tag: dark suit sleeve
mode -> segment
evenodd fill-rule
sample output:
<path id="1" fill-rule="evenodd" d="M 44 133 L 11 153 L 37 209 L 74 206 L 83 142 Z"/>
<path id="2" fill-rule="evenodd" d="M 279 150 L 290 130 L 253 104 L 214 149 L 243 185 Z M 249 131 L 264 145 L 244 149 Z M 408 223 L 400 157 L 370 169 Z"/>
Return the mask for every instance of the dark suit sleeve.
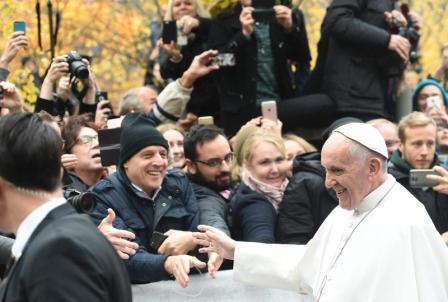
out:
<path id="1" fill-rule="evenodd" d="M 290 244 L 305 244 L 313 237 L 315 225 L 312 212 L 312 197 L 309 192 L 306 183 L 304 179 L 294 179 L 289 184 L 285 192 L 282 203 L 280 204 L 277 225 L 277 240 L 279 243 Z"/>
<path id="2" fill-rule="evenodd" d="M 108 268 L 100 267 L 98 262 L 93 259 L 92 252 L 86 249 L 78 243 L 70 238 L 64 237 L 62 238 L 56 238 L 45 243 L 31 262 L 29 271 L 23 271 L 25 286 L 29 295 L 26 300 L 30 302 L 53 302 L 105 301 L 113 300 L 108 294 L 108 285 L 105 278 L 106 274 L 110 274 Z"/>

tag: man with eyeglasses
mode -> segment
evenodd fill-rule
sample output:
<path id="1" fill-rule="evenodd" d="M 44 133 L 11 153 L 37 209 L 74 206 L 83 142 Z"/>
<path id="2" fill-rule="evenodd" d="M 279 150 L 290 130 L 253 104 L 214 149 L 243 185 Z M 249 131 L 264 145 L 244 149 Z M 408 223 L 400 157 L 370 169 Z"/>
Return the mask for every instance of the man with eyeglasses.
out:
<path id="1" fill-rule="evenodd" d="M 233 156 L 229 143 L 222 129 L 214 125 L 198 125 L 191 128 L 184 138 L 184 152 L 186 160 L 186 165 L 193 189 L 197 199 L 200 213 L 200 223 L 214 226 L 230 236 L 230 230 L 228 222 L 229 205 L 228 205 L 231 186 L 231 172 Z M 210 269 L 210 265 L 214 264 L 213 258 L 217 256 L 216 254 L 209 254 L 209 271 L 214 273 L 215 269 Z M 224 264 L 224 268 L 228 267 Z"/>
<path id="2" fill-rule="evenodd" d="M 91 121 L 88 115 L 70 116 L 62 130 L 62 137 L 64 141 L 64 154 L 62 158 L 62 162 L 67 172 L 64 178 L 64 185 L 80 192 L 88 191 L 86 190 L 99 181 L 103 175 L 104 169 L 101 164 L 100 152 L 99 148 L 98 139 L 97 126 Z"/>

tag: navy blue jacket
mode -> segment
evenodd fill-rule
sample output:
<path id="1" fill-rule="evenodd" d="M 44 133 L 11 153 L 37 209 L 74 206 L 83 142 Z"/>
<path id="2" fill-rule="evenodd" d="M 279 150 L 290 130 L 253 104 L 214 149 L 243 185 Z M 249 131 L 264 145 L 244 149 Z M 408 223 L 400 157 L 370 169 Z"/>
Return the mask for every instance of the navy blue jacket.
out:
<path id="1" fill-rule="evenodd" d="M 149 250 L 149 246 L 153 230 L 163 233 L 171 229 L 186 231 L 195 231 L 199 221 L 199 213 L 196 199 L 189 181 L 184 172 L 178 170 L 168 171 L 161 188 L 154 201 L 143 192 L 139 192 L 130 182 L 123 169 L 119 168 L 116 172 L 95 185 L 91 189 L 95 196 L 97 204 L 95 209 L 91 215 L 98 225 L 107 214 L 107 209 L 112 208 L 117 216 L 113 224 L 114 228 L 127 230 L 133 232 L 136 236 L 135 242 L 139 244 L 138 252 L 125 261 L 132 283 L 146 283 L 169 279 L 169 275 L 164 269 L 165 256 L 154 253 Z"/>
<path id="2" fill-rule="evenodd" d="M 274 207 L 268 199 L 260 193 L 254 191 L 242 182 L 236 190 L 234 194 L 231 198 L 232 222 L 233 238 L 237 240 L 253 242 L 271 243 L 275 243 L 275 233 L 277 214 Z"/>

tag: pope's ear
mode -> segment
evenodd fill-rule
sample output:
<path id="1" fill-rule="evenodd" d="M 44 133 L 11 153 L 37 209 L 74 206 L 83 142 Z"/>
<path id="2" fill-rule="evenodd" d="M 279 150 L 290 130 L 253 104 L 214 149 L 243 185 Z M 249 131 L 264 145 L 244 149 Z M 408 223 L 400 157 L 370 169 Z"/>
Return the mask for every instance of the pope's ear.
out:
<path id="1" fill-rule="evenodd" d="M 375 157 L 371 157 L 369 161 L 369 175 L 373 175 L 378 174 L 381 170 L 381 163 L 380 159 L 379 159 Z"/>

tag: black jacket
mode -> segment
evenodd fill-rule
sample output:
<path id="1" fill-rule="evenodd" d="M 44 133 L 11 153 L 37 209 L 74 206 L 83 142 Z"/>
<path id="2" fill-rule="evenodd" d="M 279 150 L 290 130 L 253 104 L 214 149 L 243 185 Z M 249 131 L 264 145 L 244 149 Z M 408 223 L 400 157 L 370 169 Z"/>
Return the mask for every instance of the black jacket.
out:
<path id="1" fill-rule="evenodd" d="M 338 200 L 333 190 L 325 188 L 325 171 L 320 162 L 320 153 L 314 152 L 295 157 L 293 165 L 293 177 L 290 181 L 284 195 L 283 200 L 279 208 L 276 236 L 279 243 L 296 244 L 306 244 L 314 235 L 320 226 L 329 214 L 338 204 Z"/>
<path id="2" fill-rule="evenodd" d="M 236 66 L 221 68 L 215 75 L 219 95 L 221 112 L 229 114 L 242 113 L 239 111 L 244 110 L 246 114 L 246 119 L 240 121 L 239 125 L 224 125 L 225 128 L 234 128 L 238 129 L 250 118 L 256 115 L 257 48 L 256 39 L 253 34 L 249 39 L 242 33 L 239 18 L 242 6 L 238 4 L 232 13 L 224 13 L 216 17 L 210 28 L 209 41 L 210 47 L 224 53 L 231 53 L 235 54 Z M 303 20 L 297 20 L 298 13 L 294 13 L 293 17 L 294 23 L 293 29 L 288 33 L 274 20 L 269 25 L 272 53 L 274 61 L 274 74 L 278 84 L 280 99 L 295 97 L 294 82 L 289 73 L 288 59 L 308 66 L 311 59 L 306 33 Z"/>
<path id="3" fill-rule="evenodd" d="M 63 204 L 50 212 L 34 231 L 24 249 L 22 255 L 12 268 L 8 277 L 2 284 L 0 288 L 0 301 L 50 301 L 114 301 L 118 302 L 132 301 L 131 285 L 124 264 L 119 258 L 111 245 L 88 218 L 76 213 L 70 205 Z"/>
<path id="4" fill-rule="evenodd" d="M 169 279 L 169 275 L 163 267 L 167 256 L 160 255 L 150 249 L 151 238 L 154 231 L 164 233 L 170 230 L 195 231 L 199 221 L 199 213 L 196 198 L 193 193 L 191 186 L 184 172 L 176 169 L 170 170 L 164 178 L 161 189 L 153 200 L 145 193 L 136 189 L 131 183 L 124 170 L 121 166 L 117 171 L 90 188 L 97 203 L 94 210 L 90 215 L 98 225 L 108 214 L 107 209 L 112 208 L 116 214 L 116 218 L 113 223 L 114 227 L 118 229 L 123 229 L 133 232 L 136 236 L 135 241 L 139 246 L 138 251 L 125 262 L 132 283 L 146 283 Z"/>
<path id="5" fill-rule="evenodd" d="M 242 182 L 235 190 L 235 191 L 231 198 L 232 224 L 233 238 L 237 240 L 253 242 L 271 243 L 275 243 L 275 226 L 277 218 L 277 213 L 270 201 L 266 197 L 250 188 Z"/>
<path id="6" fill-rule="evenodd" d="M 372 0 L 333 0 L 328 9 L 321 28 L 321 39 L 318 46 L 319 53 L 313 77 L 316 77 L 315 72 L 320 73 L 318 77 L 322 80 L 320 84 L 322 92 L 328 94 L 336 103 L 339 114 L 355 113 L 377 116 L 389 117 L 393 112 L 388 90 L 390 82 L 388 76 L 391 65 L 401 64 L 400 60 L 391 61 L 387 59 L 394 56 L 393 52 L 388 50 L 388 45 L 390 37 L 384 15 L 384 11 L 393 11 L 395 0 L 376 1 Z"/>
<path id="7" fill-rule="evenodd" d="M 400 150 L 396 150 L 393 154 L 390 160 L 388 169 L 389 173 L 393 175 L 399 183 L 405 187 L 408 191 L 424 205 L 436 228 L 441 234 L 448 231 L 448 195 L 433 191 L 432 188 L 411 188 L 409 182 L 409 175 L 411 167 L 402 158 Z M 439 161 L 436 155 L 433 163 L 433 167 Z"/>
<path id="8" fill-rule="evenodd" d="M 189 175 L 191 182 L 192 187 L 197 200 L 200 216 L 199 220 L 200 224 L 209 225 L 221 230 L 229 236 L 231 235 L 229 225 L 229 201 L 227 200 L 217 192 L 206 186 L 201 184 L 193 177 Z"/>
<path id="9" fill-rule="evenodd" d="M 199 18 L 199 26 L 192 31 L 192 38 L 189 37 L 188 44 L 181 48 L 181 53 L 183 57 L 181 61 L 176 63 L 170 60 L 170 56 L 162 50 L 159 56 L 160 70 L 161 76 L 165 79 L 175 80 L 181 77 L 184 71 L 188 69 L 194 58 L 196 56 L 209 49 L 207 43 L 211 20 L 204 18 Z M 213 85 L 212 74 L 210 74 L 198 79 L 194 84 L 194 88 L 190 100 L 187 104 L 186 112 L 191 112 L 199 116 L 213 115 L 216 119 L 219 109 L 219 103 L 217 99 L 217 91 L 215 85 Z"/>

